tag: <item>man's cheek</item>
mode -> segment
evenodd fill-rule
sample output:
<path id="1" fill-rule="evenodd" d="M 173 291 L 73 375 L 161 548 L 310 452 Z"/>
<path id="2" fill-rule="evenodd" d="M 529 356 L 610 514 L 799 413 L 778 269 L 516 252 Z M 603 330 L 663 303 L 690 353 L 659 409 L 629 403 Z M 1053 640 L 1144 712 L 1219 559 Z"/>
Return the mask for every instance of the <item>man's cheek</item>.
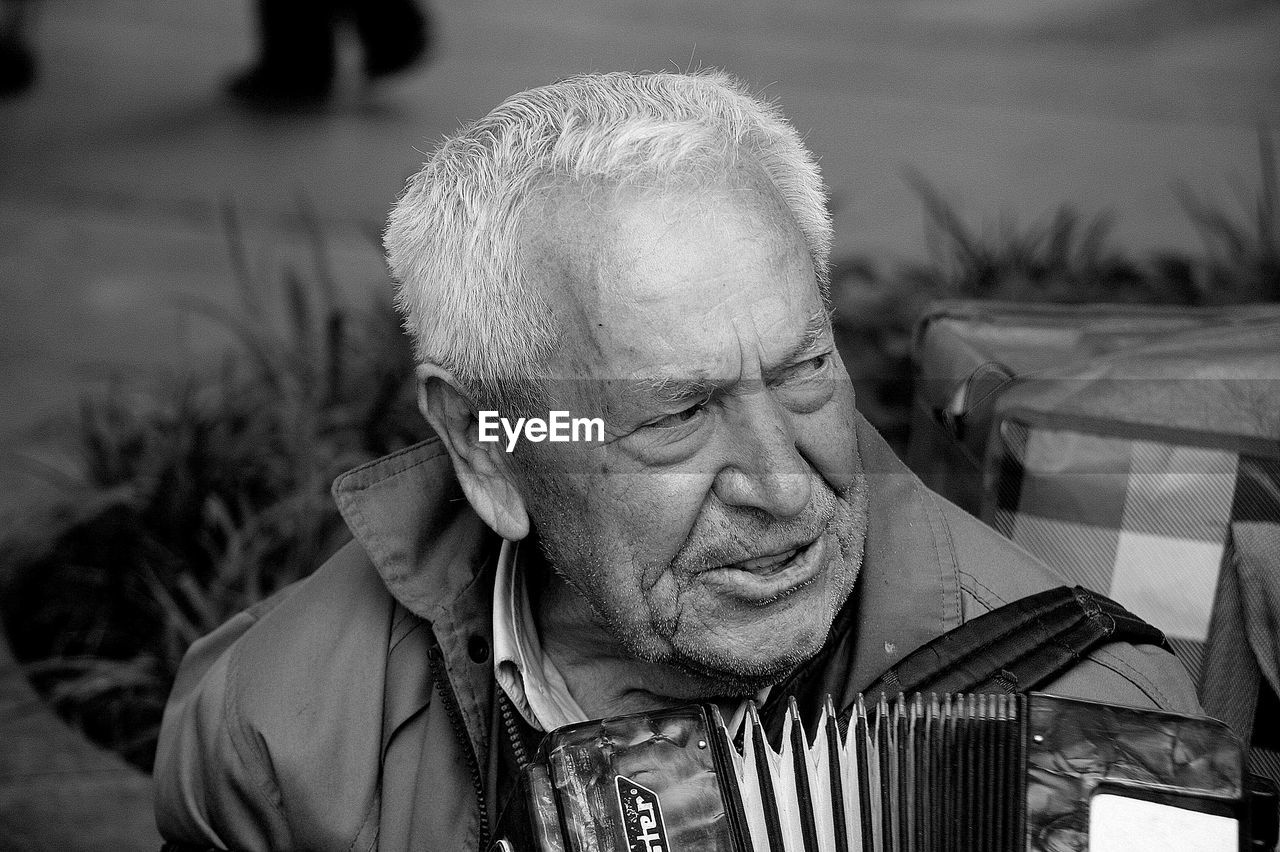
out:
<path id="1" fill-rule="evenodd" d="M 698 515 L 702 502 L 701 496 L 695 492 L 693 477 L 675 477 L 657 474 L 641 474 L 635 476 L 624 491 L 618 491 L 605 510 L 615 517 L 633 545 L 656 559 L 665 556 L 667 562 L 674 557 L 690 534 Z"/>
<path id="2" fill-rule="evenodd" d="M 821 410 L 803 418 L 797 428 L 797 447 L 822 479 L 838 494 L 851 486 L 862 471 L 856 444 L 855 423 L 859 415 L 853 405 L 851 388 L 842 399 L 839 395 Z"/>
<path id="3" fill-rule="evenodd" d="M 660 632 L 672 638 L 695 642 L 705 646 L 736 646 L 744 643 L 743 628 L 734 612 L 726 610 L 723 602 L 713 589 L 703 584 L 698 575 L 691 577 L 673 577 L 658 586 L 648 598 L 655 625 L 660 627 Z"/>
<path id="4" fill-rule="evenodd" d="M 686 578 L 682 578 L 663 568 L 656 567 L 649 572 L 641 574 L 633 587 L 638 599 L 635 604 L 637 610 L 646 614 L 650 629 L 658 636 L 666 640 L 671 640 L 691 630 L 700 631 L 702 618 L 697 606 L 697 595 L 692 594 Z"/>

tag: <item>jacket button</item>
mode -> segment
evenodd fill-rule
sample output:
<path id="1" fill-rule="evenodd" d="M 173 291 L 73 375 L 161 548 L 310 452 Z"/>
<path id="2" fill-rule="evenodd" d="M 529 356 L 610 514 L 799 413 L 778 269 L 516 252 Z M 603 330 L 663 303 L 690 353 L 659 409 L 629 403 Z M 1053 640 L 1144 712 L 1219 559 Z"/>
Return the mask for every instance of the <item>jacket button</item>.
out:
<path id="1" fill-rule="evenodd" d="M 486 663 L 489 660 L 490 652 L 489 644 L 486 639 L 480 636 L 471 636 L 468 642 L 468 652 L 472 661 L 478 664 Z"/>

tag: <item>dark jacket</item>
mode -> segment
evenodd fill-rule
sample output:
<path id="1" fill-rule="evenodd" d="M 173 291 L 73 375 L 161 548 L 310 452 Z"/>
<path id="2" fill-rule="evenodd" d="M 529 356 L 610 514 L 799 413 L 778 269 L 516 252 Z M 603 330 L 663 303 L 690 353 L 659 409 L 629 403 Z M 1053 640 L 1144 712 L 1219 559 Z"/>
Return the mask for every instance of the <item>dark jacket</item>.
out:
<path id="1" fill-rule="evenodd" d="M 339 478 L 333 493 L 356 538 L 310 577 L 232 620 L 190 648 L 166 709 L 155 770 L 160 830 L 169 840 L 243 850 L 476 850 L 486 843 L 498 809 L 501 730 L 490 651 L 493 574 L 500 542 L 469 508 L 453 475 L 445 449 L 434 440 L 365 465 Z M 978 614 L 1059 583 L 1040 562 L 923 487 L 864 422 L 857 439 L 871 482 L 871 521 L 859 583 L 828 640 L 825 677 L 835 668 L 851 696 L 910 651 Z M 1192 686 L 1175 657 L 1155 647 L 1112 643 L 1091 654 L 1050 688 L 1061 694 L 1190 712 L 1199 710 Z"/>

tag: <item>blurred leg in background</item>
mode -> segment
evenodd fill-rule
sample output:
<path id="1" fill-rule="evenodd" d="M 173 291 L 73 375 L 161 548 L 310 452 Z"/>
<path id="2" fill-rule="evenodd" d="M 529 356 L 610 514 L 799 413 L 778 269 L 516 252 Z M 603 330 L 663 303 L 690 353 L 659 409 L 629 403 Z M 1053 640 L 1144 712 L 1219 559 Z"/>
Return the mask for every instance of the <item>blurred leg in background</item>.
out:
<path id="1" fill-rule="evenodd" d="M 259 55 L 256 64 L 230 82 L 230 94 L 242 99 L 266 104 L 317 101 L 327 97 L 332 88 L 335 65 L 335 32 L 337 9 L 334 0 L 257 0 Z"/>
<path id="2" fill-rule="evenodd" d="M 229 83 L 232 96 L 267 106 L 322 102 L 332 92 L 336 68 L 336 31 L 340 21 L 351 20 L 364 52 L 364 71 L 371 80 L 407 69 L 424 58 L 432 37 L 430 16 L 414 0 L 257 0 L 260 47 L 258 62 Z"/>
<path id="3" fill-rule="evenodd" d="M 0 97 L 18 94 L 30 88 L 35 80 L 35 59 L 27 38 L 29 16 L 28 0 L 4 0 L 0 5 Z"/>
<path id="4" fill-rule="evenodd" d="M 426 58 L 432 35 L 430 15 L 413 0 L 379 0 L 375 2 L 363 2 L 352 0 L 348 8 L 364 52 L 364 71 L 371 80 L 403 71 Z"/>

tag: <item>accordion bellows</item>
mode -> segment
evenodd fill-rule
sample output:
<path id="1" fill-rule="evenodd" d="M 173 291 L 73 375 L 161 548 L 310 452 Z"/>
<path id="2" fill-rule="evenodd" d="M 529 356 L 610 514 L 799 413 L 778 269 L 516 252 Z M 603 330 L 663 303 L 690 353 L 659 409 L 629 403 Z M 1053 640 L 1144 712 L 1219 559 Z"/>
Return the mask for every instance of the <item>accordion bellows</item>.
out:
<path id="1" fill-rule="evenodd" d="M 1146 837 L 1164 852 L 1195 850 L 1240 849 L 1244 770 L 1241 745 L 1227 727 L 1214 720 L 1033 694 L 913 696 L 865 707 L 861 701 L 838 716 L 829 705 L 814 729 L 806 732 L 793 705 L 777 747 L 768 743 L 753 709 L 736 745 L 713 707 L 693 706 L 571 725 L 548 734 L 500 822 L 494 849 L 553 852 L 664 852 L 695 850 L 770 852 L 958 852 L 972 850 L 1042 850 L 1133 849 L 1136 840 L 1112 837 L 1144 819 L 1177 833 L 1174 841 Z"/>

